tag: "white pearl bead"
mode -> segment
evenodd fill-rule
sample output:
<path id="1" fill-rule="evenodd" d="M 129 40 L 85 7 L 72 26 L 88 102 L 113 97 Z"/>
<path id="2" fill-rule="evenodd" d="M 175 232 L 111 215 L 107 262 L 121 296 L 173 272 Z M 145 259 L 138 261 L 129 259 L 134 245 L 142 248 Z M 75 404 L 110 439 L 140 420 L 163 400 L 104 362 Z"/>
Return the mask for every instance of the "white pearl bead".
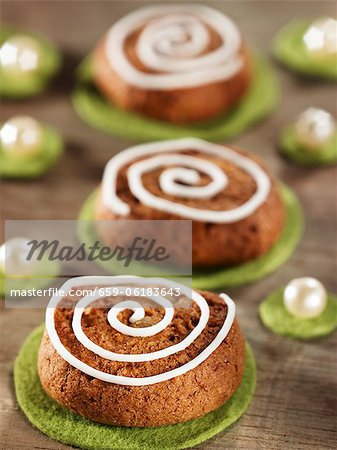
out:
<path id="1" fill-rule="evenodd" d="M 312 57 L 317 58 L 324 58 L 333 56 L 337 56 L 337 21 L 332 18 L 322 18 L 312 23 L 312 24 L 304 35 L 303 38 L 304 44 L 308 52 Z"/>
<path id="2" fill-rule="evenodd" d="M 16 35 L 11 37 L 3 43 L 0 49 L 0 66 L 2 71 L 9 75 L 13 75 L 15 76 L 33 72 L 38 68 L 41 57 L 41 50 L 39 45 L 35 39 L 29 36 L 21 35 Z"/>
<path id="3" fill-rule="evenodd" d="M 305 149 L 310 151 L 321 150 L 332 138 L 336 131 L 336 124 L 334 118 L 327 111 L 320 109 L 311 107 L 304 111 L 299 117 L 295 124 L 295 133 L 297 142 Z"/>
<path id="4" fill-rule="evenodd" d="M 26 259 L 29 253 L 30 247 L 26 246 L 30 239 L 19 237 L 17 238 L 13 238 L 7 241 L 1 245 L 0 250 L 0 269 L 2 273 L 6 274 L 6 276 L 28 276 L 33 275 L 36 267 L 36 260 L 30 260 L 30 261 Z"/>
<path id="5" fill-rule="evenodd" d="M 298 318 L 304 319 L 315 318 L 322 314 L 327 304 L 327 294 L 325 289 L 321 282 L 314 278 L 308 277 L 294 279 L 289 282 L 284 291 L 283 299 L 285 307 L 289 313 Z"/>
<path id="6" fill-rule="evenodd" d="M 18 116 L 12 118 L 3 124 L 0 130 L 0 135 L 1 149 L 7 157 L 20 158 L 29 158 L 35 155 L 41 151 L 42 143 L 42 131 L 41 127 L 37 121 L 27 116 Z"/>

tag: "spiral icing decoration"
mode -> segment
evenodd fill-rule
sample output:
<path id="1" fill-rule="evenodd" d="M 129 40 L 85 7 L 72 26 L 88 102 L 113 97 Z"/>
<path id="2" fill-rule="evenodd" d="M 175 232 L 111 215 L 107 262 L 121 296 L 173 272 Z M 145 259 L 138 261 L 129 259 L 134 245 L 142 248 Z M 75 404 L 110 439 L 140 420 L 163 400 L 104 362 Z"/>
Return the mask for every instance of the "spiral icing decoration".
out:
<path id="1" fill-rule="evenodd" d="M 61 357 L 71 365 L 88 375 L 106 382 L 123 385 L 137 386 L 150 385 L 171 379 L 192 370 L 208 358 L 224 340 L 231 329 L 235 316 L 235 305 L 228 295 L 220 294 L 227 307 L 227 316 L 222 326 L 213 341 L 197 356 L 186 363 L 170 371 L 146 377 L 130 377 L 111 374 L 97 370 L 74 356 L 62 343 L 55 326 L 55 311 L 61 301 L 74 287 L 78 288 L 91 285 L 103 286 L 106 291 L 106 295 L 102 294 L 101 287 L 99 293 L 82 297 L 75 306 L 72 324 L 72 330 L 78 341 L 85 347 L 100 357 L 113 361 L 134 363 L 154 360 L 167 357 L 185 349 L 193 343 L 206 327 L 210 314 L 209 304 L 201 294 L 185 286 L 169 280 L 160 278 L 122 277 L 102 276 L 98 277 L 81 277 L 68 280 L 62 287 L 62 296 L 59 290 L 49 302 L 46 312 L 46 329 L 52 344 Z M 190 299 L 197 304 L 200 310 L 200 316 L 199 321 L 193 330 L 179 343 L 169 346 L 161 350 L 150 353 L 134 354 L 117 353 L 106 350 L 89 339 L 84 332 L 81 325 L 81 319 L 85 310 L 91 303 L 107 296 L 111 297 L 111 287 L 118 288 L 118 295 L 126 295 L 126 289 L 131 289 L 131 299 L 116 304 L 109 309 L 107 320 L 112 327 L 124 335 L 136 336 L 140 338 L 155 335 L 162 331 L 171 323 L 174 313 L 174 305 L 168 298 L 158 295 L 146 296 L 165 310 L 163 318 L 154 325 L 142 328 L 132 327 L 121 322 L 118 318 L 118 314 L 125 309 L 131 309 L 133 313 L 129 320 L 131 324 L 145 317 L 144 307 L 136 300 L 138 296 L 133 296 L 134 287 L 157 285 L 180 290 L 181 294 Z"/>
<path id="2" fill-rule="evenodd" d="M 106 47 L 106 54 L 110 65 L 121 77 L 131 84 L 144 89 L 159 90 L 193 87 L 226 80 L 231 78 L 239 72 L 243 65 L 243 61 L 240 55 L 241 37 L 236 25 L 225 15 L 207 6 L 190 4 L 186 5 L 171 5 L 146 7 L 129 14 L 114 24 L 107 34 Z M 126 41 L 134 32 L 140 32 L 135 47 L 136 57 L 149 72 L 140 71 L 129 59 L 125 50 Z M 210 29 L 221 39 L 219 46 L 208 51 L 211 38 Z"/>
<path id="3" fill-rule="evenodd" d="M 127 175 L 128 185 L 131 193 L 143 204 L 158 210 L 171 213 L 184 218 L 199 221 L 217 223 L 229 223 L 239 221 L 252 214 L 267 199 L 271 185 L 270 178 L 256 162 L 227 147 L 193 138 L 175 140 L 145 144 L 132 147 L 115 156 L 108 162 L 103 176 L 102 195 L 104 205 L 114 213 L 126 217 L 130 214 L 130 206 L 117 196 L 117 178 L 120 170 L 128 164 Z M 214 156 L 228 161 L 247 172 L 254 180 L 256 184 L 256 191 L 245 203 L 231 210 L 219 211 L 191 207 L 174 201 L 159 197 L 148 191 L 142 182 L 142 176 L 150 171 L 163 168 L 159 181 L 160 187 L 163 193 L 184 199 L 210 199 L 226 188 L 228 181 L 226 174 L 214 163 L 205 159 L 183 154 L 188 150 L 198 151 L 202 155 Z M 206 173 L 212 180 L 208 185 L 198 186 L 200 179 L 200 173 Z"/>

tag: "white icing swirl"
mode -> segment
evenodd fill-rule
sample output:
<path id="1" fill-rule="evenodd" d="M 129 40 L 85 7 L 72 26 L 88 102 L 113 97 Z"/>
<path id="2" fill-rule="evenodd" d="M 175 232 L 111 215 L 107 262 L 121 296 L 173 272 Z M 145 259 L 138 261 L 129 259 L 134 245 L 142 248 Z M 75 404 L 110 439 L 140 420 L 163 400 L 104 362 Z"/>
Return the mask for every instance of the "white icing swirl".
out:
<path id="1" fill-rule="evenodd" d="M 130 215 L 130 207 L 118 197 L 116 190 L 118 172 L 123 167 L 130 164 L 127 170 L 127 178 L 130 191 L 142 203 L 152 208 L 177 215 L 187 219 L 217 223 L 231 223 L 244 219 L 253 213 L 268 197 L 271 185 L 270 178 L 256 162 L 227 147 L 192 138 L 183 139 L 143 144 L 130 148 L 113 157 L 106 166 L 103 178 L 102 193 L 104 205 L 114 213 L 124 216 Z M 161 190 L 166 194 L 184 198 L 197 198 L 201 199 L 212 198 L 226 188 L 228 181 L 226 174 L 215 164 L 205 159 L 180 153 L 187 150 L 196 150 L 202 154 L 214 156 L 231 162 L 247 172 L 254 180 L 256 184 L 256 191 L 247 202 L 231 210 L 220 211 L 195 208 L 156 196 L 144 187 L 142 181 L 142 175 L 156 169 L 173 165 L 180 165 L 176 168 L 166 168 L 160 176 L 159 183 Z M 212 180 L 207 186 L 196 186 L 200 179 L 199 172 L 206 173 Z M 131 164 L 134 159 L 144 158 L 137 162 Z M 155 155 L 146 159 L 150 155 Z M 178 182 L 183 182 L 186 186 Z"/>
<path id="2" fill-rule="evenodd" d="M 192 87 L 230 79 L 243 67 L 243 61 L 239 53 L 241 42 L 240 34 L 235 24 L 226 16 L 210 7 L 195 4 L 181 5 L 177 4 L 145 7 L 129 14 L 114 24 L 107 34 L 106 47 L 106 55 L 111 66 L 121 77 L 131 84 L 146 89 L 168 89 Z M 128 36 L 141 29 L 135 49 L 137 57 L 145 67 L 158 73 L 146 73 L 135 67 L 129 60 L 125 51 L 125 44 Z M 214 30 L 219 36 L 221 40 L 220 46 L 207 53 L 210 38 L 210 29 Z"/>
<path id="3" fill-rule="evenodd" d="M 81 277 L 68 280 L 49 302 L 46 312 L 46 328 L 50 339 L 54 347 L 63 359 L 76 368 L 88 375 L 106 382 L 123 385 L 138 386 L 149 385 L 165 381 L 181 375 L 192 370 L 208 358 L 225 339 L 232 326 L 235 316 L 235 305 L 228 295 L 220 294 L 228 308 L 226 319 L 214 340 L 200 353 L 193 359 L 181 366 L 169 371 L 151 376 L 138 378 L 110 374 L 94 368 L 75 357 L 62 343 L 55 327 L 55 311 L 63 297 L 67 295 L 74 287 L 79 288 L 83 286 L 104 286 L 97 295 L 84 296 L 75 306 L 72 324 L 73 332 L 80 343 L 85 347 L 99 356 L 112 361 L 129 362 L 135 363 L 154 360 L 167 357 L 185 349 L 193 343 L 206 327 L 209 317 L 209 305 L 202 295 L 188 287 L 166 279 L 156 278 L 144 278 L 132 276 L 123 277 L 101 276 L 97 277 Z M 179 288 L 181 293 L 196 303 L 200 309 L 200 316 L 199 321 L 195 328 L 179 343 L 151 353 L 133 354 L 122 354 L 109 351 L 101 347 L 89 339 L 83 331 L 81 325 L 81 320 L 84 310 L 94 301 L 111 295 L 111 287 L 118 288 L 119 295 L 125 294 L 125 285 L 135 284 L 137 287 L 142 286 L 160 285 L 170 288 Z M 127 308 L 135 311 L 129 320 L 130 324 L 145 317 L 144 310 L 140 303 L 134 300 L 129 300 L 118 303 L 109 310 L 107 318 L 111 326 L 121 333 L 132 336 L 145 337 L 155 335 L 162 331 L 171 323 L 174 313 L 174 307 L 171 301 L 161 296 L 148 297 L 165 309 L 163 318 L 159 322 L 152 326 L 141 328 L 131 327 L 119 321 L 118 313 Z"/>

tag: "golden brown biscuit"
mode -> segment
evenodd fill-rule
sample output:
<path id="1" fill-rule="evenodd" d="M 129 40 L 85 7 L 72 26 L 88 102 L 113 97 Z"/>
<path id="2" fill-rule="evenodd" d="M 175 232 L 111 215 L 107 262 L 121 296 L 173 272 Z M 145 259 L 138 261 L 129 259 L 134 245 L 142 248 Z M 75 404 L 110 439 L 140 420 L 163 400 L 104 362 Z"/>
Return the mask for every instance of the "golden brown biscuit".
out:
<path id="1" fill-rule="evenodd" d="M 39 349 L 38 362 L 38 371 L 43 388 L 52 398 L 65 407 L 94 421 L 114 425 L 149 427 L 182 422 L 202 416 L 217 408 L 231 397 L 241 383 L 245 364 L 245 345 L 243 335 L 235 319 L 225 339 L 207 359 L 195 368 L 179 376 L 156 384 L 141 386 L 127 386 L 110 383 L 92 377 L 75 368 L 63 359 L 55 349 L 47 333 L 45 333 Z M 144 377 L 166 372 L 185 364 L 203 351 L 216 337 L 226 318 L 228 309 L 222 298 L 215 294 L 207 292 L 201 292 L 210 307 L 210 317 L 205 328 L 193 343 L 184 350 L 167 357 L 147 362 L 130 363 L 111 361 L 100 357 L 90 351 L 77 340 L 72 329 L 73 308 L 56 309 L 55 317 L 55 327 L 63 345 L 77 358 L 93 367 L 106 373 L 135 377 Z M 173 321 L 162 331 L 154 336 L 145 338 L 126 336 L 110 326 L 107 320 L 107 309 L 92 307 L 82 317 L 82 328 L 90 339 L 100 346 L 108 350 L 120 353 L 144 353 L 156 351 L 182 341 L 194 328 L 200 319 L 200 308 L 193 302 L 189 307 L 175 307 Z M 162 309 L 150 307 L 145 309 L 147 320 L 154 324 L 162 318 Z M 119 314 L 121 321 L 127 324 L 131 314 L 128 309 Z"/>
<path id="2" fill-rule="evenodd" d="M 123 66 L 117 71 L 119 56 L 115 48 L 109 49 L 109 34 L 105 36 L 94 51 L 92 65 L 94 82 L 105 97 L 114 104 L 125 110 L 132 111 L 157 119 L 179 124 L 205 121 L 216 117 L 231 110 L 240 100 L 247 91 L 252 77 L 250 58 L 246 46 L 241 40 L 239 32 L 230 25 L 230 37 L 234 32 L 234 38 L 224 45 L 225 36 L 220 35 L 226 28 L 228 18 L 215 10 L 211 10 L 211 14 L 221 15 L 225 22 L 219 30 L 208 23 L 205 17 L 194 10 L 194 5 L 188 11 L 189 17 L 203 27 L 208 35 L 205 45 L 198 55 L 187 57 L 189 61 L 219 52 L 222 47 L 227 54 L 233 39 L 233 54 L 221 61 L 218 68 L 214 63 L 210 64 L 211 70 L 220 72 L 227 63 L 228 75 L 211 77 L 205 72 L 206 62 L 189 69 L 183 74 L 193 72 L 197 74 L 201 67 L 204 71 L 199 74 L 198 82 L 184 83 L 183 88 L 176 83 L 169 89 L 165 81 L 157 86 L 139 82 L 126 76 L 129 71 Z M 174 24 L 170 23 L 162 26 L 162 35 L 154 33 L 147 44 L 147 50 L 152 50 L 151 44 L 155 54 L 154 58 L 162 59 L 166 62 L 172 60 L 169 70 L 161 70 L 151 67 L 142 59 L 138 47 L 141 38 L 157 20 L 169 19 L 177 6 L 172 8 L 172 12 L 157 7 L 157 14 L 145 25 L 133 26 L 123 42 L 123 52 L 128 63 L 141 74 L 156 75 L 160 76 L 175 73 L 176 65 L 181 63 L 182 56 L 177 57 L 180 46 L 191 44 L 193 33 L 189 27 L 189 22 L 185 23 L 186 8 L 180 7 L 181 20 L 175 24 L 179 29 L 170 29 Z M 167 42 L 171 45 L 167 54 L 159 47 Z M 236 69 L 231 68 L 232 62 L 236 57 L 239 61 Z M 197 9 L 204 8 L 207 14 L 211 8 L 198 6 Z M 177 38 L 178 31 L 184 36 Z M 142 13 L 141 9 L 132 14 Z M 237 32 L 238 44 L 235 45 Z"/>
<path id="3" fill-rule="evenodd" d="M 271 186 L 266 200 L 254 211 L 243 219 L 229 223 L 213 223 L 203 219 L 201 214 L 201 220 L 193 220 L 192 227 L 192 253 L 193 267 L 236 265 L 253 259 L 267 252 L 278 239 L 283 228 L 285 217 L 285 212 L 276 181 L 271 175 L 261 160 L 255 154 L 241 150 L 230 148 L 237 153 L 245 156 L 259 165 L 265 172 L 271 180 Z M 191 148 L 178 154 L 193 156 L 206 162 L 210 162 L 219 167 L 228 178 L 228 185 L 216 195 L 210 198 L 203 199 L 197 198 L 181 198 L 170 195 L 162 191 L 158 181 L 162 172 L 171 167 L 167 165 L 143 174 L 142 179 L 143 186 L 155 196 L 192 207 L 214 211 L 224 211 L 234 209 L 248 201 L 256 191 L 256 181 L 244 170 L 228 160 L 194 150 Z M 101 191 L 97 194 L 95 213 L 95 219 L 102 221 L 117 220 L 161 220 L 180 219 L 184 217 L 143 204 L 130 191 L 127 176 L 127 169 L 136 162 L 148 158 L 139 156 L 136 160 L 122 168 L 118 173 L 116 188 L 119 198 L 129 206 L 131 212 L 125 217 L 117 214 L 107 207 L 103 200 Z M 105 227 L 104 231 L 97 229 L 101 237 L 107 244 L 112 245 L 117 241 L 109 233 L 109 227 Z M 210 177 L 206 174 L 200 172 L 200 185 L 206 185 L 210 183 Z M 184 242 L 180 242 L 175 248 L 184 251 Z"/>

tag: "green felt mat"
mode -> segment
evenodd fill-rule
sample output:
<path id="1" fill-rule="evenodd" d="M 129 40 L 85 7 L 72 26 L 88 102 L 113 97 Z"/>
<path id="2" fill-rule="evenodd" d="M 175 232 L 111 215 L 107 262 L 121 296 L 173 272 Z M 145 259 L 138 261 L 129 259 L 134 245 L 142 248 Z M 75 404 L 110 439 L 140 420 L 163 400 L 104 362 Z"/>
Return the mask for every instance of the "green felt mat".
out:
<path id="1" fill-rule="evenodd" d="M 124 111 L 114 106 L 103 98 L 95 88 L 91 78 L 90 63 L 89 59 L 84 60 L 78 72 L 79 81 L 72 98 L 74 107 L 80 117 L 90 125 L 102 131 L 141 141 L 172 139 L 191 136 L 211 140 L 220 140 L 230 138 L 240 133 L 250 125 L 260 120 L 276 108 L 279 97 L 279 87 L 274 74 L 267 61 L 262 56 L 256 55 L 254 65 L 254 76 L 251 88 L 239 105 L 230 113 L 217 119 L 202 124 L 186 126 L 179 126 L 144 117 L 131 112 Z"/>
<path id="2" fill-rule="evenodd" d="M 23 76 L 10 74 L 10 76 L 0 69 L 0 96 L 7 98 L 18 99 L 33 96 L 44 90 L 47 86 L 50 80 L 59 70 L 61 63 L 61 57 L 59 51 L 45 37 L 38 34 L 19 30 L 8 26 L 2 26 L 0 33 L 0 46 L 8 38 L 17 34 L 28 36 L 34 38 L 40 47 L 41 51 L 41 61 L 37 70 Z"/>
<path id="3" fill-rule="evenodd" d="M 288 24 L 277 34 L 273 44 L 273 50 L 275 57 L 288 67 L 295 71 L 305 75 L 328 79 L 328 80 L 337 81 L 337 62 L 335 57 L 324 59 L 312 58 L 307 52 L 303 42 L 303 37 L 309 26 L 311 25 L 312 21 L 308 20 L 298 20 Z"/>
<path id="4" fill-rule="evenodd" d="M 299 319 L 291 315 L 286 309 L 283 302 L 283 295 L 284 289 L 281 288 L 271 294 L 260 304 L 259 311 L 260 318 L 263 324 L 269 329 L 275 333 L 297 339 L 303 340 L 307 340 L 324 336 L 330 333 L 337 328 L 337 296 L 330 293 L 328 295 L 328 304 L 325 310 L 319 317 L 310 319 Z"/>
<path id="5" fill-rule="evenodd" d="M 335 133 L 333 139 L 320 150 L 306 150 L 297 144 L 294 128 L 293 126 L 289 126 L 282 131 L 280 141 L 280 151 L 289 159 L 300 165 L 312 167 L 330 165 L 337 162 L 337 133 Z"/>
<path id="6" fill-rule="evenodd" d="M 60 274 L 61 268 L 59 261 L 51 261 L 44 259 L 38 263 L 37 271 L 35 276 L 29 277 L 5 278 L 4 274 L 0 269 L 0 298 L 9 295 L 9 291 L 12 289 L 28 290 L 37 289 L 42 289 L 47 287 L 51 284 L 51 280 L 56 277 Z"/>
<path id="7" fill-rule="evenodd" d="M 286 210 L 286 219 L 284 228 L 279 239 L 273 247 L 267 253 L 252 261 L 236 266 L 232 267 L 203 270 L 193 270 L 193 287 L 199 289 L 212 289 L 238 286 L 250 283 L 266 276 L 280 267 L 292 254 L 301 238 L 304 226 L 304 221 L 300 205 L 295 195 L 291 189 L 284 185 L 280 185 L 281 194 Z M 92 226 L 94 222 L 94 213 L 93 213 L 96 190 L 86 201 L 83 206 L 79 216 L 79 226 L 78 235 L 80 242 L 84 242 L 91 245 L 98 239 Z M 95 261 L 105 270 L 111 274 L 118 274 L 120 267 L 113 261 L 100 261 L 99 259 Z M 157 268 L 153 267 L 150 275 L 155 276 Z"/>
<path id="8" fill-rule="evenodd" d="M 221 407 L 201 418 L 190 421 L 183 424 L 164 426 L 153 428 L 134 428 L 107 426 L 93 422 L 73 413 L 54 402 L 44 391 L 40 383 L 37 370 L 37 354 L 43 331 L 43 325 L 34 330 L 28 337 L 22 346 L 14 366 L 14 378 L 16 395 L 19 405 L 31 423 L 37 428 L 52 438 L 64 443 L 84 449 L 97 450 L 103 449 L 115 450 L 176 450 L 191 447 L 201 443 L 222 431 L 238 419 L 247 409 L 253 396 L 256 380 L 256 369 L 254 357 L 251 349 L 247 344 L 246 366 L 242 384 L 232 397 Z"/>
<path id="9" fill-rule="evenodd" d="M 28 159 L 22 158 L 7 157 L 2 150 L 0 144 L 0 176 L 3 178 L 36 178 L 41 176 L 45 173 L 55 164 L 62 154 L 64 146 L 63 141 L 59 133 L 50 126 L 43 125 L 42 130 L 43 131 L 41 147 L 41 152 L 37 153 L 34 157 Z"/>

